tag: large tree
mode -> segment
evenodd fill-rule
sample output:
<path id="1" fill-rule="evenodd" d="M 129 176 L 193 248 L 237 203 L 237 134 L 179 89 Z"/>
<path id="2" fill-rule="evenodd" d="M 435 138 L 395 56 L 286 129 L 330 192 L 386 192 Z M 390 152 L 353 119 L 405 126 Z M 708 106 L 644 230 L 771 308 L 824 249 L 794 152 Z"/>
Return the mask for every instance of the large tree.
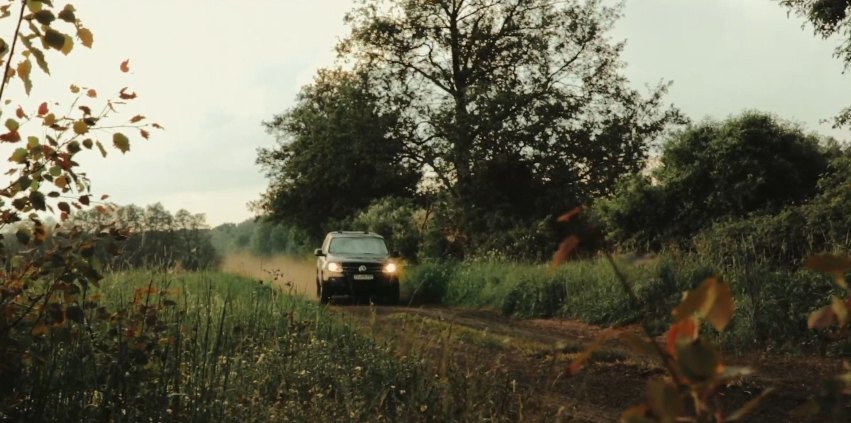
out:
<path id="1" fill-rule="evenodd" d="M 298 225 L 317 237 L 327 224 L 345 218 L 366 207 L 375 199 L 387 196 L 412 196 L 419 177 L 419 169 L 411 166 L 401 157 L 402 143 L 390 134 L 398 119 L 394 111 L 383 113 L 378 111 L 375 97 L 369 90 L 370 81 L 364 74 L 339 70 L 324 70 L 319 72 L 313 83 L 303 88 L 294 107 L 265 123 L 267 130 L 277 137 L 277 147 L 259 150 L 258 162 L 270 178 L 270 186 L 258 205 L 261 211 L 273 220 Z"/>
<path id="2" fill-rule="evenodd" d="M 600 1 L 504 0 L 363 0 L 347 17 L 352 33 L 337 47 L 341 56 L 371 73 L 382 85 L 375 88 L 384 109 L 398 111 L 399 121 L 394 134 L 404 141 L 404 157 L 433 172 L 439 183 L 463 204 L 488 208 L 501 203 L 511 209 L 543 207 L 547 213 L 608 192 L 619 176 L 642 169 L 649 142 L 673 120 L 680 118 L 675 110 L 662 108 L 665 83 L 643 96 L 628 86 L 620 56 L 624 44 L 612 42 L 608 33 L 620 10 L 603 6 Z M 539 204 L 509 199 L 533 193 Z"/>

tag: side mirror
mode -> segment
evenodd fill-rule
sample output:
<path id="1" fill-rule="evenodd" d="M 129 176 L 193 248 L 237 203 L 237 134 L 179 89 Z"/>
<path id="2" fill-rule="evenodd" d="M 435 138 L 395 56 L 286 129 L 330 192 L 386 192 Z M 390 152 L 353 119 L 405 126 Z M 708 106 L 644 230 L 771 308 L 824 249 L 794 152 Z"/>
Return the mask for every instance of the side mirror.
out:
<path id="1" fill-rule="evenodd" d="M 318 257 L 323 256 L 325 256 L 325 252 L 324 254 L 321 249 L 317 248 L 319 249 L 315 249 L 314 254 L 314 255 Z"/>
<path id="2" fill-rule="evenodd" d="M 390 255 L 390 257 L 396 259 L 401 258 L 402 255 L 401 255 L 400 251 L 396 250 L 397 251 L 393 251 Z"/>

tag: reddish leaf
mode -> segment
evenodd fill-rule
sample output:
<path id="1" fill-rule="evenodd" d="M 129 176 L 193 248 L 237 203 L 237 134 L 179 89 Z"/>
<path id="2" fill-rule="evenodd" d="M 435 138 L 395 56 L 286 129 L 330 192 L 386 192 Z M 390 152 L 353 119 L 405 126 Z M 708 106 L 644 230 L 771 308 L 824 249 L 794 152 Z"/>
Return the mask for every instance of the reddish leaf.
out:
<path id="1" fill-rule="evenodd" d="M 90 200 L 88 195 L 82 195 L 84 196 L 80 196 L 78 200 L 79 200 L 80 203 L 87 206 L 90 204 Z"/>
<path id="2" fill-rule="evenodd" d="M 573 252 L 574 252 L 580 241 L 579 238 L 572 234 L 571 236 L 562 241 L 560 245 L 558 250 L 554 254 L 550 268 L 553 270 L 566 261 Z"/>
<path id="3" fill-rule="evenodd" d="M 158 124 L 157 123 L 153 123 L 152 126 L 153 127 L 157 129 L 163 130 L 164 128 Z"/>
<path id="4" fill-rule="evenodd" d="M 143 129 L 141 129 L 140 132 L 141 136 L 145 139 L 148 140 L 150 135 L 149 132 Z"/>
<path id="5" fill-rule="evenodd" d="M 136 93 L 127 92 L 128 88 L 126 87 L 120 90 L 119 96 L 121 99 L 128 100 L 134 99 L 138 96 L 137 95 Z"/>
<path id="6" fill-rule="evenodd" d="M 666 337 L 666 346 L 669 353 L 674 356 L 676 355 L 676 347 L 679 340 L 682 339 L 690 341 L 696 339 L 698 333 L 694 318 L 686 318 L 671 326 L 668 331 Z"/>
<path id="7" fill-rule="evenodd" d="M 91 98 L 96 98 L 97 96 L 97 94 L 96 90 L 92 89 L 89 89 L 87 92 L 87 96 Z"/>
<path id="8" fill-rule="evenodd" d="M 100 197 L 100 198 L 102 201 L 108 199 L 109 197 L 110 196 L 105 194 Z"/>
<path id="9" fill-rule="evenodd" d="M 557 220 L 557 222 L 564 223 L 568 222 L 578 215 L 584 210 L 584 206 L 579 206 L 560 216 Z"/>
<path id="10" fill-rule="evenodd" d="M 39 107 L 37 112 L 38 116 L 43 116 L 47 114 L 49 112 L 48 105 L 46 102 L 43 102 Z"/>
<path id="11" fill-rule="evenodd" d="M 19 105 L 16 110 L 16 117 L 19 119 L 23 119 L 27 117 L 23 110 L 21 106 Z"/>
<path id="12" fill-rule="evenodd" d="M 145 119 L 145 117 L 141 115 L 135 115 L 130 121 L 130 123 L 136 123 L 144 119 Z"/>
<path id="13" fill-rule="evenodd" d="M 91 109 L 87 106 L 79 106 L 79 109 L 84 112 L 84 116 L 88 116 L 91 115 Z"/>
<path id="14" fill-rule="evenodd" d="M 4 134 L 0 135 L 0 141 L 7 142 L 17 142 L 21 140 L 20 134 L 16 131 L 11 131 Z"/>
<path id="15" fill-rule="evenodd" d="M 127 73 L 128 71 L 129 73 L 129 59 L 122 61 L 120 67 L 121 72 Z"/>

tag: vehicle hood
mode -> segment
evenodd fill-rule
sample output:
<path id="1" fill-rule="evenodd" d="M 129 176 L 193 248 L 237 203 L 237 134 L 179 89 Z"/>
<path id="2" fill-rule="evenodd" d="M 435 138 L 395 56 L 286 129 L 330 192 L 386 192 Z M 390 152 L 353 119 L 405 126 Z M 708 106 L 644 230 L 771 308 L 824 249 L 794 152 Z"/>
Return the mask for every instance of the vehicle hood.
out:
<path id="1" fill-rule="evenodd" d="M 364 255 L 346 255 L 330 254 L 326 257 L 328 261 L 343 262 L 341 263 L 350 262 L 373 263 L 382 263 L 387 262 L 388 256 Z"/>

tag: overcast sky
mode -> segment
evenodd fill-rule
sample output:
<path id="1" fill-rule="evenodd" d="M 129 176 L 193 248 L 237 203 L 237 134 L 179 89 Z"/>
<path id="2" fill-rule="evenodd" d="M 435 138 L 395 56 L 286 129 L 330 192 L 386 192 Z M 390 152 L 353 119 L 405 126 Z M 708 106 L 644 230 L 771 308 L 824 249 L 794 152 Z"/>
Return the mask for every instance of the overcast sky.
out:
<path id="1" fill-rule="evenodd" d="M 210 225 L 241 221 L 252 216 L 245 203 L 257 199 L 267 184 L 254 162 L 257 148 L 274 146 L 274 138 L 264 132 L 261 123 L 291 106 L 300 86 L 310 82 L 317 68 L 334 64 L 333 46 L 347 31 L 341 20 L 353 3 L 348 0 L 109 0 L 77 0 L 78 17 L 95 33 L 94 49 L 52 59 L 53 79 L 37 81 L 31 100 L 67 101 L 70 83 L 97 88 L 100 93 L 116 92 L 127 85 L 140 96 L 121 116 L 143 113 L 163 125 L 167 131 L 154 133 L 149 141 L 134 143 L 126 156 L 113 151 L 107 159 L 91 156 L 83 161 L 97 193 L 108 193 L 116 203 L 145 205 L 159 201 L 172 211 L 182 208 L 207 215 Z M 831 55 L 836 42 L 816 39 L 798 18 L 789 18 L 774 0 L 626 0 L 625 15 L 611 37 L 629 40 L 624 55 L 627 77 L 639 88 L 667 79 L 675 82 L 667 99 L 693 119 L 723 118 L 749 108 L 767 111 L 821 133 L 851 140 L 847 131 L 836 131 L 821 122 L 851 103 L 851 75 L 843 75 L 842 63 Z M 118 73 L 119 62 L 130 58 L 131 73 Z M 25 103 L 19 89 L 9 95 L 17 103 Z"/>

